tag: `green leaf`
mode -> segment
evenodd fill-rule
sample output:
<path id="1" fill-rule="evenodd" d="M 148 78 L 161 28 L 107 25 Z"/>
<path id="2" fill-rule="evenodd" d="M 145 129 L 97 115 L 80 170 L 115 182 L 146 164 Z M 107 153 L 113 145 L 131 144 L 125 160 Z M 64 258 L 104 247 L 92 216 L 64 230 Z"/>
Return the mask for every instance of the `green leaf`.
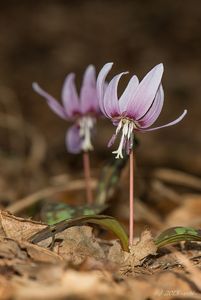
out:
<path id="1" fill-rule="evenodd" d="M 118 185 L 119 179 L 122 171 L 125 166 L 128 159 L 128 155 L 124 155 L 124 159 L 117 160 L 113 158 L 102 168 L 101 174 L 98 183 L 95 196 L 94 203 L 91 205 L 87 204 L 81 205 L 73 205 L 66 203 L 59 203 L 55 201 L 43 201 L 42 208 L 40 214 L 41 220 L 49 225 L 52 225 L 61 221 L 78 217 L 82 216 L 95 215 L 103 212 L 107 207 L 106 203 L 115 191 Z"/>
<path id="2" fill-rule="evenodd" d="M 92 205 L 86 204 L 77 206 L 73 205 L 71 205 L 64 203 L 48 202 L 43 205 L 40 215 L 41 219 L 41 220 L 49 225 L 53 225 L 64 220 L 70 219 L 83 216 L 95 215 L 101 213 L 105 208 L 106 210 L 106 205 L 90 204 Z"/>
<path id="3" fill-rule="evenodd" d="M 29 240 L 29 241 L 33 243 L 37 243 L 41 241 L 50 237 L 54 237 L 57 233 L 61 232 L 66 229 L 75 226 L 79 226 L 87 224 L 96 224 L 110 231 L 116 236 L 120 239 L 121 244 L 124 251 L 129 251 L 128 248 L 128 237 L 124 229 L 120 223 L 114 218 L 109 216 L 103 215 L 92 215 L 90 216 L 84 216 L 72 219 L 66 220 L 50 226 L 33 235 Z"/>
<path id="4" fill-rule="evenodd" d="M 194 228 L 188 227 L 171 227 L 173 228 L 169 228 L 162 232 L 155 240 L 155 242 L 158 247 L 159 248 L 166 245 L 179 242 L 182 241 L 200 241 L 201 243 L 201 230 L 198 230 Z"/>
<path id="5" fill-rule="evenodd" d="M 120 177 L 122 171 L 126 165 L 128 159 L 128 155 L 125 155 L 123 159 L 118 159 L 112 158 L 103 168 L 101 172 L 96 191 L 95 200 L 94 202 L 97 204 L 105 204 L 115 191 L 116 187 L 117 188 Z"/>

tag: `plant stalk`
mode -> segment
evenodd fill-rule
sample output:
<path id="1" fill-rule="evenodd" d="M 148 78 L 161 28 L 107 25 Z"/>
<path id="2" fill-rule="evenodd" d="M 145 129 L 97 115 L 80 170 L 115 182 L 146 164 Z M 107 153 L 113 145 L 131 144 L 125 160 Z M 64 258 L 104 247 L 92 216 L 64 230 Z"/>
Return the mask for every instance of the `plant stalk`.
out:
<path id="1" fill-rule="evenodd" d="M 88 204 L 92 204 L 93 202 L 93 198 L 91 186 L 91 182 L 90 167 L 90 163 L 89 152 L 85 152 L 87 151 L 83 152 L 83 161 L 84 173 L 86 188 L 86 194 L 87 202 Z"/>
<path id="2" fill-rule="evenodd" d="M 134 151 L 132 150 L 130 154 L 129 160 L 130 168 L 130 179 L 129 196 L 129 209 L 130 213 L 129 220 L 129 243 L 130 247 L 133 243 L 134 227 Z"/>

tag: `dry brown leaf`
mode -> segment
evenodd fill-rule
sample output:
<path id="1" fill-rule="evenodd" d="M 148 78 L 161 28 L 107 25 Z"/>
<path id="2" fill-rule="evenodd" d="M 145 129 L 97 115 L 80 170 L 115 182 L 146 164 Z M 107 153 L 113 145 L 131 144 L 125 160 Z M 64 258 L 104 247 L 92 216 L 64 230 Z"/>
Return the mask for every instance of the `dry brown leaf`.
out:
<path id="1" fill-rule="evenodd" d="M 10 280 L 6 279 L 4 276 L 0 275 L 0 299 L 3 300 L 7 300 L 11 299 L 11 297 L 13 293 L 13 288 L 11 283 Z"/>
<path id="2" fill-rule="evenodd" d="M 81 299 L 85 300 L 108 299 L 114 300 L 117 299 L 125 294 L 125 289 L 114 282 L 111 275 L 103 273 L 98 271 L 88 272 L 78 272 L 71 270 L 64 272 L 61 277 L 59 282 L 52 283 L 51 285 L 33 281 L 16 278 L 13 281 L 15 289 L 15 300 L 44 300 L 69 299 Z"/>
<path id="3" fill-rule="evenodd" d="M 87 271 L 102 270 L 113 270 L 112 266 L 108 264 L 106 266 L 105 261 L 101 261 L 96 259 L 93 257 L 88 257 L 82 262 L 84 263 L 81 263 L 77 269 L 77 270 L 82 271 Z"/>
<path id="4" fill-rule="evenodd" d="M 51 251 L 47 249 L 31 243 L 25 241 L 21 241 L 20 243 L 20 247 L 23 249 L 25 249 L 29 257 L 34 261 L 42 262 L 47 263 L 56 263 L 62 260 L 62 257 L 54 252 Z"/>
<path id="5" fill-rule="evenodd" d="M 123 251 L 121 246 L 118 241 L 115 241 L 113 245 L 111 246 L 113 247 L 110 247 L 108 255 L 108 260 L 112 262 L 113 263 L 120 265 L 124 262 L 125 258 L 125 256 L 124 251 Z"/>
<path id="6" fill-rule="evenodd" d="M 153 181 L 152 179 L 148 193 L 149 197 L 152 204 L 156 208 L 163 214 L 166 214 L 174 209 L 179 205 L 182 201 L 181 195 L 178 193 L 173 189 L 161 182 L 161 181 L 154 179 Z"/>
<path id="7" fill-rule="evenodd" d="M 28 279 L 35 281 L 40 282 L 43 284 L 53 284 L 60 281 L 66 268 L 66 265 L 62 263 L 53 264 L 49 263 L 19 263 L 14 266 L 15 271 L 19 274 Z"/>
<path id="8" fill-rule="evenodd" d="M 59 281 L 53 282 L 51 285 L 43 282 L 36 282 L 32 280 L 17 278 L 15 277 L 12 281 L 15 288 L 15 300 L 39 300 L 72 299 L 95 300 L 108 299 L 113 300 L 120 299 L 131 300 L 135 299 L 140 300 L 150 299 L 159 300 L 164 300 L 164 298 L 168 300 L 179 298 L 190 299 L 199 299 L 200 294 L 192 289 L 191 286 L 185 277 L 169 272 L 165 272 L 151 276 L 145 276 L 142 278 L 133 278 L 127 279 L 127 281 L 120 284 L 115 283 L 110 274 L 94 271 L 96 272 L 78 272 L 70 270 L 63 273 Z"/>
<path id="9" fill-rule="evenodd" d="M 62 257 L 55 253 L 49 250 L 25 241 L 17 241 L 10 239 L 1 237 L 0 240 L 0 256 L 1 258 L 10 259 L 17 259 L 25 261 L 30 259 L 35 262 L 54 263 L 58 262 L 62 260 Z"/>
<path id="10" fill-rule="evenodd" d="M 191 299 L 191 296 L 197 295 L 196 291 L 193 291 L 190 283 L 185 276 L 183 276 L 178 273 L 169 272 L 169 271 L 164 272 L 159 274 L 155 274 L 150 280 L 152 284 L 155 288 L 153 296 L 155 296 L 155 299 L 160 299 L 164 300 L 164 298 L 169 300 L 178 297 L 186 297 L 187 299 Z"/>
<path id="11" fill-rule="evenodd" d="M 201 291 L 201 271 L 195 266 L 193 264 L 188 257 L 184 256 L 182 253 L 176 252 L 175 254 L 179 262 L 184 266 L 186 271 L 187 271 L 188 275 L 188 277 L 189 281 L 193 283 L 197 289 L 197 290 Z"/>
<path id="12" fill-rule="evenodd" d="M 15 241 L 7 238 L 0 237 L 0 256 L 1 258 L 12 259 L 19 259 L 23 260 L 27 259 L 27 253 L 21 249 L 18 243 L 18 242 Z"/>
<path id="13" fill-rule="evenodd" d="M 177 226 L 201 226 L 201 196 L 198 194 L 192 195 L 194 194 L 190 195 L 186 195 L 184 196 L 182 201 L 182 205 L 180 206 L 168 215 L 166 220 L 164 224 L 164 227 Z"/>
<path id="14" fill-rule="evenodd" d="M 139 241 L 134 242 L 132 246 L 130 246 L 130 253 L 124 252 L 125 256 L 125 260 L 123 264 L 123 267 L 124 271 L 132 270 L 135 268 L 134 267 L 142 265 L 143 262 L 145 258 L 149 255 L 156 255 L 157 248 L 151 235 L 150 231 L 146 230 L 143 232 L 142 233 Z"/>
<path id="15" fill-rule="evenodd" d="M 181 299 L 200 299 L 201 295 L 197 291 L 192 289 L 191 283 L 188 281 L 187 277 L 183 276 L 178 273 L 175 273 L 168 271 L 164 272 L 157 273 L 151 276 L 146 276 L 135 278 L 128 278 L 126 282 L 127 290 L 132 295 L 132 299 L 143 300 L 147 299 L 160 300 L 168 299 L 166 300 Z"/>
<path id="16" fill-rule="evenodd" d="M 153 176 L 158 179 L 170 184 L 183 186 L 186 187 L 191 188 L 196 190 L 201 191 L 201 180 L 200 178 L 190 174 L 180 171 L 171 169 L 167 169 L 159 168 L 161 169 L 157 169 L 153 172 Z"/>
<path id="17" fill-rule="evenodd" d="M 39 231 L 45 228 L 48 225 L 41 224 L 41 223 L 30 220 L 28 220 L 14 216 L 8 212 L 6 211 L 1 210 L 0 213 L 0 231 L 5 237 L 12 238 L 15 240 L 26 240 L 34 234 Z"/>
<path id="18" fill-rule="evenodd" d="M 155 298 L 152 298 L 152 294 L 153 296 L 154 294 L 155 289 L 149 281 L 150 280 L 142 279 L 138 279 L 128 278 L 126 284 L 127 288 L 127 292 L 126 295 L 129 293 L 131 296 L 132 294 L 131 298 L 132 300 L 136 299 L 137 300 L 153 299 L 155 300 Z M 157 300 L 161 300 L 160 298 L 156 298 Z"/>
<path id="19" fill-rule="evenodd" d="M 65 260 L 70 261 L 74 264 L 76 265 L 81 263 L 89 256 L 91 256 L 95 258 L 100 260 L 105 258 L 105 255 L 103 250 L 98 243 L 93 235 L 92 230 L 93 230 L 91 227 L 87 226 L 75 226 L 77 227 L 72 227 L 58 234 L 57 234 L 56 238 L 62 240 L 62 241 L 59 246 L 54 246 L 54 251 L 58 252 L 60 256 L 62 256 Z"/>

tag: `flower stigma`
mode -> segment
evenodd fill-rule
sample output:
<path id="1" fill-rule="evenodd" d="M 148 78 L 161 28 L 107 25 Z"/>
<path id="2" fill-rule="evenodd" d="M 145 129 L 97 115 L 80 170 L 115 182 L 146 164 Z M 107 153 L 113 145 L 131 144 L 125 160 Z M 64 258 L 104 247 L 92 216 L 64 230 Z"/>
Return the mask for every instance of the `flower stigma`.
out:
<path id="1" fill-rule="evenodd" d="M 133 131 L 136 126 L 134 122 L 132 120 L 128 119 L 121 119 L 117 127 L 115 135 L 116 137 L 121 130 L 122 132 L 121 137 L 118 149 L 117 150 L 112 152 L 114 154 L 116 154 L 116 159 L 123 158 L 123 149 L 126 149 L 127 154 L 129 154 L 133 146 Z"/>
<path id="2" fill-rule="evenodd" d="M 80 127 L 79 134 L 82 140 L 82 150 L 85 151 L 89 151 L 93 150 L 93 147 L 91 141 L 91 132 L 93 128 L 96 121 L 96 119 L 92 117 L 88 116 L 84 116 L 78 120 L 79 126 Z"/>

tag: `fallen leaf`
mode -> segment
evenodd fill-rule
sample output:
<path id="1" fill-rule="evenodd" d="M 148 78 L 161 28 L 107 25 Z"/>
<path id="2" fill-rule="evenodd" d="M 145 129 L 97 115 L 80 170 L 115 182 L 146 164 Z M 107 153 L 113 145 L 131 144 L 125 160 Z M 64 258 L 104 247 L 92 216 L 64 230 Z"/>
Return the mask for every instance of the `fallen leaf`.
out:
<path id="1" fill-rule="evenodd" d="M 26 260 L 27 258 L 27 253 L 24 251 L 22 251 L 18 243 L 15 241 L 11 239 L 0 237 L 0 256 L 1 258 L 12 259 L 17 259 Z"/>
<path id="2" fill-rule="evenodd" d="M 11 297 L 14 291 L 13 292 L 13 287 L 10 281 L 11 280 L 6 279 L 4 276 L 0 275 L 0 299 L 3 300 L 7 300 L 11 299 Z"/>
<path id="3" fill-rule="evenodd" d="M 126 291 L 125 287 L 122 287 L 116 283 L 114 281 L 112 277 L 109 273 L 103 273 L 98 271 L 86 272 L 78 272 L 71 270 L 69 270 L 63 273 L 59 282 L 52 283 L 51 285 L 24 279 L 14 278 L 13 283 L 15 290 L 15 300 L 41 300 L 70 299 L 94 300 L 97 299 L 109 299 L 113 300 L 118 299 L 123 299 Z"/>
<path id="4" fill-rule="evenodd" d="M 162 168 L 154 170 L 153 175 L 156 178 L 160 180 L 170 184 L 182 186 L 194 189 L 200 191 L 201 191 L 201 180 L 200 178 L 185 172 L 180 171 L 172 169 L 169 169 Z"/>
<path id="5" fill-rule="evenodd" d="M 156 255 L 157 249 L 156 245 L 151 235 L 150 231 L 146 230 L 143 232 L 142 233 L 139 241 L 134 242 L 132 246 L 130 246 L 130 252 L 128 253 L 124 252 L 125 254 L 125 260 L 123 264 L 123 268 L 127 267 L 127 269 L 132 271 L 134 268 L 134 267 L 142 265 L 143 262 L 145 258 L 149 255 Z M 125 268 L 124 271 L 126 270 Z"/>
<path id="6" fill-rule="evenodd" d="M 123 251 L 121 246 L 118 241 L 115 241 L 113 245 L 112 244 L 112 248 L 111 246 L 108 253 L 108 260 L 112 262 L 113 263 L 118 264 L 119 266 L 124 262 L 125 256 L 124 251 Z"/>
<path id="7" fill-rule="evenodd" d="M 62 260 L 62 257 L 56 253 L 49 250 L 45 248 L 30 243 L 25 241 L 23 241 L 20 243 L 20 247 L 23 249 L 25 249 L 29 257 L 34 261 L 42 262 L 47 263 L 56 263 Z"/>
<path id="8" fill-rule="evenodd" d="M 1 235 L 6 236 L 4 237 L 12 238 L 16 240 L 26 240 L 31 236 L 37 232 L 47 227 L 46 226 L 46 225 L 30 220 L 28 220 L 14 216 L 13 215 L 6 211 L 1 210 L 0 213 L 0 231 Z"/>
<path id="9" fill-rule="evenodd" d="M 166 220 L 164 224 L 164 227 L 177 226 L 193 226 L 191 227 L 197 226 L 201 226 L 201 196 L 198 194 L 191 194 L 183 196 L 182 204 L 167 216 Z"/>
<path id="10" fill-rule="evenodd" d="M 61 240 L 59 247 L 58 249 L 56 245 L 53 250 L 59 252 L 59 255 L 63 257 L 66 260 L 71 262 L 75 265 L 81 264 L 88 256 L 91 256 L 95 258 L 100 260 L 105 258 L 105 255 L 103 250 L 98 243 L 93 235 L 92 230 L 93 230 L 91 227 L 87 226 L 77 226 L 69 228 L 62 232 L 57 234 L 57 239 Z"/>

